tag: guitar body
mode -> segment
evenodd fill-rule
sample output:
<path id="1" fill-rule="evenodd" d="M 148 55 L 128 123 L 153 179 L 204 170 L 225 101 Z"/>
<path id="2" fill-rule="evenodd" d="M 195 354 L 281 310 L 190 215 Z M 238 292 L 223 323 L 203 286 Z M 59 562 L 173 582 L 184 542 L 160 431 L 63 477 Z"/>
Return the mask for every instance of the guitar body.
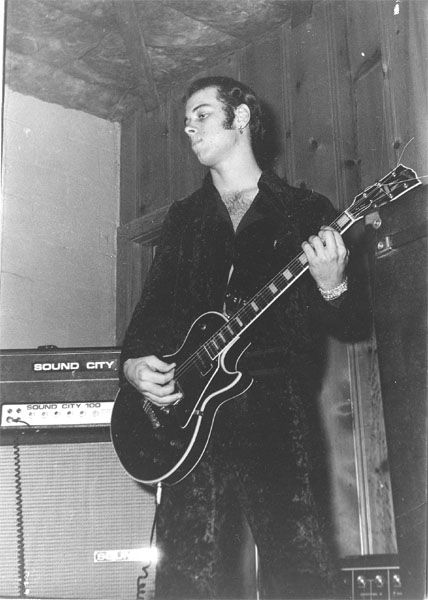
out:
<path id="1" fill-rule="evenodd" d="M 208 312 L 200 316 L 192 325 L 182 345 L 176 353 L 163 357 L 166 362 L 176 362 L 176 372 L 180 372 L 177 382 L 183 397 L 179 402 L 167 409 L 161 409 L 149 402 L 129 383 L 118 392 L 112 412 L 111 425 L 111 438 L 120 462 L 131 477 L 142 483 L 153 485 L 158 483 L 175 484 L 192 471 L 199 461 L 208 443 L 217 411 L 223 403 L 242 394 L 251 386 L 252 380 L 237 369 L 239 359 L 248 346 L 242 346 L 239 338 L 213 359 L 207 353 L 198 355 L 197 351 L 227 320 L 225 316 L 216 312 Z M 196 352 L 197 359 L 189 360 Z"/>

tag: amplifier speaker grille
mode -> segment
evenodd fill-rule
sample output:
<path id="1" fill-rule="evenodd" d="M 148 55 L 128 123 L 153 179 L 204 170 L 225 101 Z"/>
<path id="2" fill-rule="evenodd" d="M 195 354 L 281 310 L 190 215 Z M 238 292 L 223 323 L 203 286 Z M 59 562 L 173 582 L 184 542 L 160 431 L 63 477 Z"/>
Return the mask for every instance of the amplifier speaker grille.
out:
<path id="1" fill-rule="evenodd" d="M 94 562 L 94 551 L 148 547 L 154 511 L 154 496 L 128 477 L 121 467 L 110 443 L 94 443 L 27 445 L 19 447 L 19 456 L 12 446 L 0 446 L 0 472 L 2 484 L 0 490 L 0 596 L 17 598 L 22 595 L 39 598 L 125 600 L 137 598 L 137 579 L 142 575 L 142 564 L 135 562 Z M 153 596 L 155 567 L 151 566 L 146 583 L 144 600 L 149 600 Z"/>

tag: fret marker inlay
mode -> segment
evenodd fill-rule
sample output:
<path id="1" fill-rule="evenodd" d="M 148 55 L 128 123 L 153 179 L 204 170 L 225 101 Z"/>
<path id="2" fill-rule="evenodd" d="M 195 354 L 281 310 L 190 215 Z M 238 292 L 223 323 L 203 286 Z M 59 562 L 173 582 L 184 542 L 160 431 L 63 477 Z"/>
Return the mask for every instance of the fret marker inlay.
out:
<path id="1" fill-rule="evenodd" d="M 259 308 L 257 304 L 253 301 L 252 303 L 251 301 L 251 305 L 255 312 L 258 312 Z"/>
<path id="2" fill-rule="evenodd" d="M 272 282 L 269 286 L 269 288 L 274 295 L 278 290 L 278 289 Z"/>
<path id="3" fill-rule="evenodd" d="M 347 216 L 345 212 L 344 214 L 340 216 L 341 217 L 337 220 L 337 224 L 341 227 L 343 227 L 349 220 L 348 214 Z"/>

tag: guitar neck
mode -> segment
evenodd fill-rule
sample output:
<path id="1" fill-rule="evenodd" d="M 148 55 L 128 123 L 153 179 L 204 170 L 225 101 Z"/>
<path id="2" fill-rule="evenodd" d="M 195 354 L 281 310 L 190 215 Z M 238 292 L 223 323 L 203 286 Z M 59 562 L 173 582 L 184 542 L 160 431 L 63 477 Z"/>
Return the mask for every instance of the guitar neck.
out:
<path id="1" fill-rule="evenodd" d="M 302 252 L 293 259 L 231 317 L 202 347 L 209 355 L 212 360 L 238 337 L 289 288 L 303 275 L 308 268 L 308 262 L 305 254 Z M 346 210 L 329 225 L 341 234 L 351 227 L 357 219 L 350 214 L 349 210 Z"/>

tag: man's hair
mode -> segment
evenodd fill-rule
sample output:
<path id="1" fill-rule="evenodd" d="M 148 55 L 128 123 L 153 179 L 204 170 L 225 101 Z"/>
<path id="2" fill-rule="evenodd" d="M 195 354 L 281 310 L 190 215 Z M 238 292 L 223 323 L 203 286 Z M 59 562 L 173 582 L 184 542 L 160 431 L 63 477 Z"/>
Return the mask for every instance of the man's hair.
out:
<path id="1" fill-rule="evenodd" d="M 262 141 L 264 130 L 262 120 L 262 111 L 260 102 L 252 89 L 246 85 L 234 79 L 224 76 L 207 76 L 209 77 L 200 78 L 192 82 L 189 87 L 185 96 L 186 102 L 192 95 L 201 90 L 210 87 L 216 87 L 218 98 L 224 105 L 224 111 L 226 116 L 225 127 L 231 129 L 235 116 L 235 110 L 240 104 L 245 104 L 249 107 L 251 115 L 249 125 L 252 145 L 254 150 L 258 148 Z"/>

